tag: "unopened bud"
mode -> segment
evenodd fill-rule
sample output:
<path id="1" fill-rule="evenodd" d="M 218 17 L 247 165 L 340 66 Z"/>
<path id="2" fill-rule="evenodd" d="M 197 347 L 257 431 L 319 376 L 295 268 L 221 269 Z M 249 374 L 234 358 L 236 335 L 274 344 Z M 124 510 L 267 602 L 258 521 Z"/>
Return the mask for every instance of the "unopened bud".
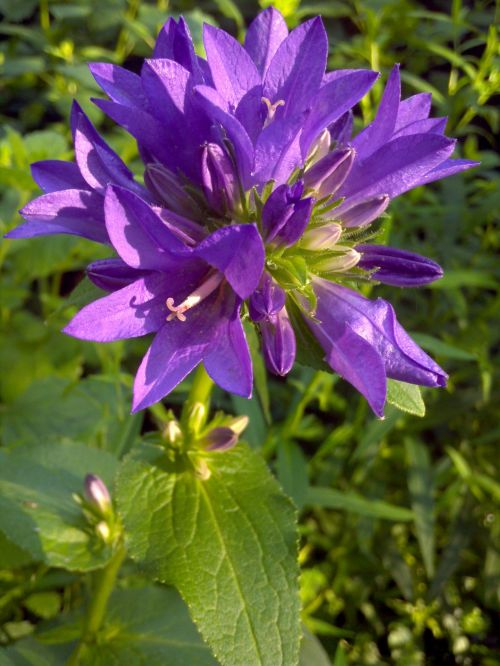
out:
<path id="1" fill-rule="evenodd" d="M 281 376 L 285 376 L 291 369 L 295 360 L 296 350 L 296 341 L 294 332 L 285 307 L 283 307 L 281 311 L 267 320 L 260 322 L 259 326 L 262 336 L 262 350 L 268 369 L 275 374 Z"/>
<path id="2" fill-rule="evenodd" d="M 111 498 L 108 489 L 102 480 L 97 476 L 89 473 L 85 478 L 84 484 L 86 497 L 89 503 L 99 509 L 104 514 L 110 510 L 111 506 Z"/>
<path id="3" fill-rule="evenodd" d="M 313 270 L 318 273 L 343 272 L 349 270 L 358 264 L 361 256 L 359 252 L 352 248 L 337 245 L 335 249 L 339 251 L 339 254 L 334 254 L 316 261 L 313 266 Z"/>
<path id="4" fill-rule="evenodd" d="M 160 164 L 151 163 L 146 165 L 144 176 L 144 181 L 149 190 L 160 199 L 165 206 L 174 212 L 180 214 L 189 218 L 200 219 L 202 215 L 200 208 L 196 202 L 180 184 L 178 178 L 171 172 Z"/>
<path id="5" fill-rule="evenodd" d="M 331 136 L 329 130 L 325 129 L 314 143 L 311 148 L 309 155 L 310 165 L 314 164 L 319 161 L 323 158 L 329 153 L 331 144 Z"/>
<path id="6" fill-rule="evenodd" d="M 249 299 L 249 314 L 253 321 L 260 321 L 280 311 L 285 303 L 286 296 L 283 290 L 273 279 L 267 272 L 264 272 L 257 288 L 252 294 Z"/>
<path id="7" fill-rule="evenodd" d="M 337 219 L 339 219 L 345 227 L 353 227 L 366 226 L 381 215 L 389 205 L 390 199 L 389 195 L 382 195 L 353 205 L 346 201 L 333 211 Z"/>
<path id="8" fill-rule="evenodd" d="M 207 408 L 203 403 L 197 402 L 192 405 L 192 406 L 189 412 L 188 420 L 187 421 L 189 429 L 192 433 L 197 434 L 201 430 L 205 423 L 207 415 Z"/>
<path id="9" fill-rule="evenodd" d="M 336 244 L 340 237 L 342 232 L 342 228 L 340 224 L 336 223 L 330 223 L 322 226 L 307 230 L 302 238 L 301 245 L 305 250 L 327 250 Z"/>
<path id="10" fill-rule="evenodd" d="M 237 417 L 232 418 L 227 424 L 230 429 L 237 434 L 240 435 L 242 434 L 248 425 L 249 421 L 249 417 L 245 415 L 242 415 Z"/>
<path id="11" fill-rule="evenodd" d="M 333 195 L 345 181 L 352 167 L 356 153 L 352 147 L 328 153 L 325 157 L 313 165 L 304 175 L 304 183 L 306 188 L 315 190 L 319 198 Z"/>
<path id="12" fill-rule="evenodd" d="M 227 154 L 218 144 L 212 143 L 208 143 L 203 147 L 201 171 L 203 184 L 205 195 L 211 208 L 222 214 L 232 211 L 237 197 L 238 189 L 238 181 L 233 164 Z"/>
<path id="13" fill-rule="evenodd" d="M 163 432 L 163 436 L 168 443 L 173 445 L 179 442 L 182 438 L 182 431 L 178 422 L 174 419 L 171 419 L 166 425 Z"/>
<path id="14" fill-rule="evenodd" d="M 205 441 L 207 450 L 212 451 L 224 451 L 233 447 L 238 441 L 238 434 L 230 428 L 222 426 L 223 427 L 217 427 L 211 430 L 206 436 Z"/>
<path id="15" fill-rule="evenodd" d="M 436 262 L 415 253 L 379 245 L 360 245 L 356 248 L 361 254 L 359 267 L 373 272 L 371 277 L 378 281 L 392 286 L 405 287 L 419 287 L 433 282 L 443 277 L 443 270 Z"/>
<path id="16" fill-rule="evenodd" d="M 111 532 L 110 528 L 106 522 L 102 521 L 96 525 L 95 530 L 97 534 L 104 542 L 108 543 L 111 536 Z"/>
<path id="17" fill-rule="evenodd" d="M 211 471 L 207 463 L 203 458 L 196 459 L 195 468 L 195 472 L 196 476 L 202 480 L 208 480 L 211 476 Z"/>

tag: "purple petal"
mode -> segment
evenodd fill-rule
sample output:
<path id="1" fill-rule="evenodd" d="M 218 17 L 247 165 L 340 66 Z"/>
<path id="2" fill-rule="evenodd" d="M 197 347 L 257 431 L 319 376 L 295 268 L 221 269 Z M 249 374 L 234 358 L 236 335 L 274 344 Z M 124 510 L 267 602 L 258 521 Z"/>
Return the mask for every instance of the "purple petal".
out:
<path id="1" fill-rule="evenodd" d="M 238 120 L 245 129 L 252 142 L 255 143 L 262 129 L 264 120 L 264 115 L 262 107 L 262 86 L 258 85 L 251 89 L 243 96 L 236 109 L 235 115 Z"/>
<path id="2" fill-rule="evenodd" d="M 399 71 L 399 65 L 395 65 L 392 70 L 387 83 L 374 121 L 357 136 L 353 139 L 352 144 L 361 158 L 365 159 L 375 152 L 379 148 L 389 141 L 395 129 L 399 106 L 401 93 L 401 87 Z"/>
<path id="3" fill-rule="evenodd" d="M 341 148 L 350 143 L 353 129 L 353 115 L 352 111 L 349 111 L 344 114 L 336 121 L 329 128 L 331 140 L 337 142 L 337 147 Z"/>
<path id="4" fill-rule="evenodd" d="M 356 201 L 386 194 L 393 198 L 408 190 L 421 184 L 426 174 L 431 170 L 446 160 L 453 151 L 455 143 L 453 140 L 434 134 L 417 134 L 398 138 L 382 147 L 365 160 L 357 159 L 346 181 L 339 191 L 340 196 L 356 198 Z"/>
<path id="5" fill-rule="evenodd" d="M 160 123 L 150 114 L 136 108 L 132 108 L 115 102 L 102 99 L 91 100 L 106 114 L 118 124 L 125 128 L 138 142 L 140 146 L 170 169 L 177 169 L 176 156 L 172 148 L 172 141 Z"/>
<path id="6" fill-rule="evenodd" d="M 216 340 L 222 318 L 226 316 L 226 303 L 215 293 L 204 301 L 202 306 L 189 310 L 187 322 L 182 322 L 176 319 L 165 323 L 159 331 L 139 367 L 134 384 L 133 412 L 140 410 L 162 399 L 200 363 Z"/>
<path id="7" fill-rule="evenodd" d="M 279 312 L 284 307 L 286 296 L 283 290 L 272 278 L 267 272 L 264 272 L 258 287 L 251 295 L 249 301 L 249 314 L 253 321 L 261 321 Z"/>
<path id="8" fill-rule="evenodd" d="M 420 93 L 410 97 L 405 100 L 401 101 L 399 106 L 396 123 L 393 131 L 397 132 L 410 123 L 428 118 L 431 108 L 431 101 L 432 97 L 430 93 Z"/>
<path id="9" fill-rule="evenodd" d="M 373 347 L 384 361 L 387 376 L 399 380 L 426 386 L 444 386 L 446 382 L 446 375 L 440 367 L 411 340 L 398 323 L 392 306 L 380 298 L 372 301 L 349 289 L 321 279 L 316 279 L 314 286 L 318 299 L 318 303 L 316 315 L 323 329 L 334 339 L 343 333 L 345 324 L 348 324 L 356 334 L 360 336 Z"/>
<path id="10" fill-rule="evenodd" d="M 196 86 L 194 90 L 198 103 L 213 123 L 222 125 L 234 147 L 236 152 L 237 160 L 240 170 L 240 176 L 243 180 L 243 186 L 245 186 L 250 174 L 253 162 L 253 146 L 247 133 L 242 125 L 236 118 L 232 116 L 224 99 L 219 95 L 217 91 L 207 86 Z"/>
<path id="11" fill-rule="evenodd" d="M 164 325 L 168 311 L 165 304 L 167 293 L 165 275 L 156 273 L 137 280 L 127 286 L 91 303 L 82 309 L 69 323 L 63 330 L 67 334 L 80 339 L 103 342 L 139 337 L 158 330 Z"/>
<path id="12" fill-rule="evenodd" d="M 334 73 L 335 77 L 331 78 L 328 83 L 321 88 L 311 104 L 312 110 L 305 124 L 301 139 L 302 154 L 306 156 L 312 143 L 324 129 L 336 121 L 354 106 L 370 89 L 378 77 L 378 73 L 368 70 L 342 70 Z"/>
<path id="13" fill-rule="evenodd" d="M 387 208 L 390 202 L 390 197 L 387 195 L 382 195 L 353 204 L 349 199 L 334 209 L 332 213 L 336 219 L 340 220 L 345 227 L 356 227 L 365 226 L 380 216 Z"/>
<path id="14" fill-rule="evenodd" d="M 132 268 L 151 270 L 168 270 L 178 265 L 180 261 L 171 253 L 184 250 L 184 245 L 167 227 L 160 218 L 146 202 L 128 190 L 117 187 L 109 187 L 106 192 L 105 203 L 105 217 L 106 225 L 112 243 L 121 258 Z"/>
<path id="15" fill-rule="evenodd" d="M 219 326 L 218 331 L 203 361 L 206 370 L 215 383 L 228 392 L 248 398 L 252 395 L 253 378 L 251 357 L 240 317 L 241 304 L 237 298 L 232 313 L 223 318 Z M 231 298 L 228 294 L 226 297 L 229 303 Z"/>
<path id="16" fill-rule="evenodd" d="M 89 68 L 95 80 L 111 100 L 123 105 L 135 107 L 136 106 L 146 108 L 148 104 L 143 92 L 140 76 L 122 67 L 108 63 L 90 63 Z"/>
<path id="17" fill-rule="evenodd" d="M 225 32 L 205 23 L 203 31 L 203 38 L 213 82 L 220 95 L 235 108 L 247 92 L 256 86 L 260 85 L 261 79 L 256 67 L 248 53 L 235 39 Z"/>
<path id="18" fill-rule="evenodd" d="M 316 190 L 319 198 L 334 194 L 347 178 L 355 158 L 355 151 L 351 148 L 347 148 L 339 150 L 330 151 L 325 157 L 321 159 L 305 172 L 303 179 L 306 188 Z"/>
<path id="19" fill-rule="evenodd" d="M 277 114 L 283 117 L 289 117 L 297 114 L 309 107 L 312 99 L 320 87 L 325 70 L 328 48 L 328 39 L 321 19 L 317 17 L 294 29 L 280 45 L 271 61 L 265 77 L 263 94 L 271 103 L 275 103 L 279 100 L 283 100 L 286 104 L 278 110 Z"/>
<path id="20" fill-rule="evenodd" d="M 75 155 L 78 166 L 82 175 L 90 187 L 102 193 L 109 183 L 117 183 L 129 188 L 140 188 L 134 182 L 132 173 L 115 153 L 100 136 L 84 113 L 78 108 L 74 124 Z"/>
<path id="21" fill-rule="evenodd" d="M 300 145 L 300 136 L 303 125 L 303 116 L 298 116 L 291 118 L 282 118 L 275 120 L 263 130 L 258 138 L 255 149 L 255 164 L 252 184 L 261 185 L 272 179 L 278 184 L 286 182 L 295 168 L 303 163 Z"/>
<path id="22" fill-rule="evenodd" d="M 188 25 L 182 16 L 177 24 L 173 18 L 169 18 L 159 33 L 153 54 L 153 58 L 159 58 L 173 60 L 180 64 L 193 75 L 195 83 L 202 84 L 205 80 L 198 57 L 196 56 Z"/>
<path id="23" fill-rule="evenodd" d="M 245 47 L 263 78 L 272 59 L 281 43 L 288 37 L 288 31 L 286 23 L 281 13 L 271 6 L 258 15 L 250 25 L 246 34 L 245 41 Z"/>
<path id="24" fill-rule="evenodd" d="M 256 226 L 252 224 L 242 224 L 222 228 L 216 231 L 198 245 L 193 251 L 194 255 L 201 258 L 215 268 L 222 272 L 229 283 L 240 298 L 245 299 L 254 291 L 258 285 L 263 271 L 265 255 L 262 240 Z"/>
<path id="25" fill-rule="evenodd" d="M 434 181 L 442 179 L 472 168 L 479 166 L 480 162 L 459 159 L 455 160 L 449 159 L 443 162 L 428 172 L 424 177 L 419 180 L 419 185 L 423 185 Z"/>
<path id="26" fill-rule="evenodd" d="M 45 194 L 28 203 L 20 212 L 28 222 L 12 230 L 5 236 L 9 238 L 27 238 L 46 235 L 65 234 L 80 236 L 101 243 L 109 243 L 109 239 L 104 222 L 103 199 L 100 195 L 86 190 L 75 190 L 71 189 Z"/>
<path id="27" fill-rule="evenodd" d="M 173 60 L 161 59 L 145 60 L 141 73 L 142 86 L 148 98 L 151 111 L 162 123 L 172 127 L 179 127 L 183 124 L 186 102 L 186 98 L 190 85 L 191 75 L 186 69 Z"/>
<path id="28" fill-rule="evenodd" d="M 285 307 L 283 307 L 277 314 L 273 315 L 267 320 L 263 320 L 259 325 L 262 337 L 262 349 L 265 361 L 268 368 L 271 372 L 279 376 L 285 376 L 292 368 L 295 360 L 296 352 L 296 344 L 295 335 Z"/>
<path id="29" fill-rule="evenodd" d="M 127 286 L 139 278 L 146 276 L 146 271 L 142 272 L 135 269 L 131 268 L 119 258 L 110 258 L 95 261 L 88 265 L 86 271 L 88 277 L 96 286 L 105 291 L 112 292 Z"/>
<path id="30" fill-rule="evenodd" d="M 33 179 L 42 190 L 46 193 L 69 189 L 86 189 L 87 185 L 81 174 L 76 163 L 56 160 L 43 160 L 31 164 L 31 171 Z"/>
<path id="31" fill-rule="evenodd" d="M 447 122 L 447 117 L 442 118 L 431 118 L 419 120 L 408 124 L 404 127 L 394 134 L 394 138 L 414 134 L 432 133 L 443 134 L 445 130 Z"/>
<path id="32" fill-rule="evenodd" d="M 418 254 L 394 248 L 377 245 L 359 245 L 355 249 L 362 254 L 358 266 L 366 270 L 375 270 L 371 277 L 385 284 L 401 287 L 416 287 L 425 285 L 443 277 L 443 269 L 435 262 Z"/>
<path id="33" fill-rule="evenodd" d="M 235 172 L 233 164 L 226 152 L 218 145 L 213 143 L 209 143 L 204 146 L 202 153 L 202 163 L 201 170 L 204 193 L 210 207 L 221 214 L 225 214 L 232 210 L 239 194 L 239 189 L 237 175 Z"/>

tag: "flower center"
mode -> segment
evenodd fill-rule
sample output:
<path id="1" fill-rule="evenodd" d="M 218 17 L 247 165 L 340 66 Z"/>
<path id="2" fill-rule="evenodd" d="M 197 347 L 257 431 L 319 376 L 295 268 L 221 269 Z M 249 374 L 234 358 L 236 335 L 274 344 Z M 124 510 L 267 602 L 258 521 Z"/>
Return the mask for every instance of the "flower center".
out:
<path id="1" fill-rule="evenodd" d="M 182 303 L 177 306 L 174 305 L 174 298 L 170 297 L 166 299 L 166 306 L 171 311 L 165 320 L 169 321 L 177 319 L 183 323 L 187 319 L 184 313 L 205 299 L 219 286 L 223 279 L 223 274 L 218 271 L 210 272 L 203 283 L 185 299 Z"/>
<path id="2" fill-rule="evenodd" d="M 270 125 L 274 118 L 276 112 L 279 107 L 285 105 L 285 101 L 281 99 L 274 103 L 272 103 L 267 97 L 262 97 L 261 99 L 263 103 L 267 106 L 267 116 L 264 123 L 263 127 L 264 129 Z"/>

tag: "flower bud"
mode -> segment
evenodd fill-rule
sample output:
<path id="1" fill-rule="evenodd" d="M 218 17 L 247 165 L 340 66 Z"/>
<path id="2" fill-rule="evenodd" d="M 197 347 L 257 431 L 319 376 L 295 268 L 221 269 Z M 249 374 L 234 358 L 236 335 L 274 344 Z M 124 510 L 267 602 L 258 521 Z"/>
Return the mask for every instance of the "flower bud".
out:
<path id="1" fill-rule="evenodd" d="M 238 181 L 233 164 L 227 154 L 218 144 L 212 143 L 208 143 L 203 147 L 202 156 L 202 166 L 201 171 L 204 190 L 207 200 L 211 208 L 221 214 L 224 214 L 232 210 L 237 199 L 238 189 Z"/>
<path id="2" fill-rule="evenodd" d="M 327 128 L 326 130 L 325 128 L 318 138 L 313 144 L 310 150 L 309 155 L 310 165 L 315 164 L 323 158 L 329 153 L 331 144 L 331 136 Z"/>
<path id="3" fill-rule="evenodd" d="M 111 535 L 111 531 L 109 526 L 105 521 L 100 521 L 95 528 L 97 534 L 104 542 L 108 543 L 110 539 Z"/>
<path id="4" fill-rule="evenodd" d="M 262 209 L 262 225 L 266 242 L 274 241 L 278 245 L 290 246 L 299 240 L 308 224 L 311 215 L 314 202 L 312 198 L 301 199 L 305 185 L 301 180 L 292 186 L 283 184 L 277 187 L 268 198 Z"/>
<path id="5" fill-rule="evenodd" d="M 394 248 L 376 245 L 360 245 L 356 248 L 361 254 L 359 267 L 368 270 L 374 270 L 371 277 L 376 280 L 389 285 L 401 287 L 419 287 L 433 282 L 443 277 L 443 270 L 437 263 L 423 256 Z"/>
<path id="6" fill-rule="evenodd" d="M 199 433 L 203 427 L 206 421 L 207 415 L 207 406 L 200 402 L 195 402 L 190 408 L 187 421 L 188 427 L 191 432 L 195 434 Z"/>
<path id="7" fill-rule="evenodd" d="M 296 344 L 295 335 L 285 307 L 284 306 L 280 312 L 263 321 L 259 324 L 262 337 L 262 347 L 263 353 L 268 369 L 276 375 L 283 376 L 287 374 L 291 369 L 295 360 L 296 350 Z"/>
<path id="8" fill-rule="evenodd" d="M 366 226 L 381 215 L 389 205 L 390 199 L 389 195 L 381 195 L 353 205 L 346 201 L 336 208 L 331 214 L 335 214 L 336 219 L 339 219 L 345 227 L 353 227 Z"/>
<path id="9" fill-rule="evenodd" d="M 280 311 L 283 307 L 285 303 L 285 293 L 281 287 L 275 282 L 267 272 L 264 272 L 258 287 L 249 298 L 249 313 L 253 321 L 260 321 Z"/>
<path id="10" fill-rule="evenodd" d="M 165 439 L 169 444 L 174 445 L 178 443 L 182 438 L 182 431 L 178 422 L 174 419 L 171 419 L 166 425 L 163 432 L 163 435 Z"/>
<path id="11" fill-rule="evenodd" d="M 314 262 L 313 267 L 314 272 L 320 273 L 343 272 L 349 270 L 358 264 L 361 256 L 355 249 L 343 246 L 336 246 L 335 249 L 340 253 L 336 254 L 332 253 L 326 257 Z"/>
<path id="12" fill-rule="evenodd" d="M 90 504 L 99 509 L 101 513 L 105 514 L 111 509 L 111 498 L 108 489 L 102 480 L 97 476 L 89 473 L 84 479 L 85 494 L 86 498 Z"/>
<path id="13" fill-rule="evenodd" d="M 307 230 L 304 235 L 301 242 L 301 247 L 307 250 L 312 250 L 316 251 L 321 250 L 327 250 L 336 244 L 340 237 L 342 232 L 342 228 L 340 224 L 336 223 L 330 223 L 322 226 Z"/>
<path id="14" fill-rule="evenodd" d="M 205 439 L 207 446 L 207 450 L 212 451 L 224 451 L 233 447 L 238 441 L 238 434 L 229 427 L 216 427 L 208 433 Z"/>
<path id="15" fill-rule="evenodd" d="M 144 181 L 147 188 L 168 208 L 174 212 L 189 218 L 202 219 L 202 212 L 196 201 L 189 194 L 179 183 L 179 179 L 171 171 L 159 164 L 151 163 L 146 165 L 144 176 Z"/>
<path id="16" fill-rule="evenodd" d="M 230 429 L 238 435 L 242 434 L 248 425 L 249 421 L 249 417 L 245 415 L 243 415 L 236 417 L 232 418 L 227 424 Z"/>
<path id="17" fill-rule="evenodd" d="M 332 151 L 310 168 L 304 175 L 304 183 L 306 188 L 315 190 L 319 198 L 333 195 L 345 181 L 351 169 L 355 156 L 355 152 L 353 148 L 348 148 L 340 150 Z"/>

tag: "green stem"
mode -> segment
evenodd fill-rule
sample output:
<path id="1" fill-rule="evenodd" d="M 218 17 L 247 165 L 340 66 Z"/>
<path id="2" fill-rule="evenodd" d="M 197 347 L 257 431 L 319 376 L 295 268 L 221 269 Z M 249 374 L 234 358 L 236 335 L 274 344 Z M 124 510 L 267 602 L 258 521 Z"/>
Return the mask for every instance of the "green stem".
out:
<path id="1" fill-rule="evenodd" d="M 200 364 L 194 374 L 192 385 L 187 399 L 183 407 L 181 417 L 181 424 L 184 428 L 189 429 L 189 423 L 193 410 L 197 403 L 205 406 L 205 413 L 208 415 L 210 404 L 210 398 L 214 383 L 205 370 L 202 364 Z"/>
<path id="2" fill-rule="evenodd" d="M 110 596 L 115 586 L 117 575 L 126 555 L 126 550 L 122 543 L 120 544 L 114 556 L 106 566 L 95 574 L 94 587 L 94 592 L 85 618 L 82 637 L 80 642 L 70 657 L 67 666 L 78 666 L 82 658 L 88 650 L 90 645 L 95 643 L 97 634 L 103 622 Z"/>

